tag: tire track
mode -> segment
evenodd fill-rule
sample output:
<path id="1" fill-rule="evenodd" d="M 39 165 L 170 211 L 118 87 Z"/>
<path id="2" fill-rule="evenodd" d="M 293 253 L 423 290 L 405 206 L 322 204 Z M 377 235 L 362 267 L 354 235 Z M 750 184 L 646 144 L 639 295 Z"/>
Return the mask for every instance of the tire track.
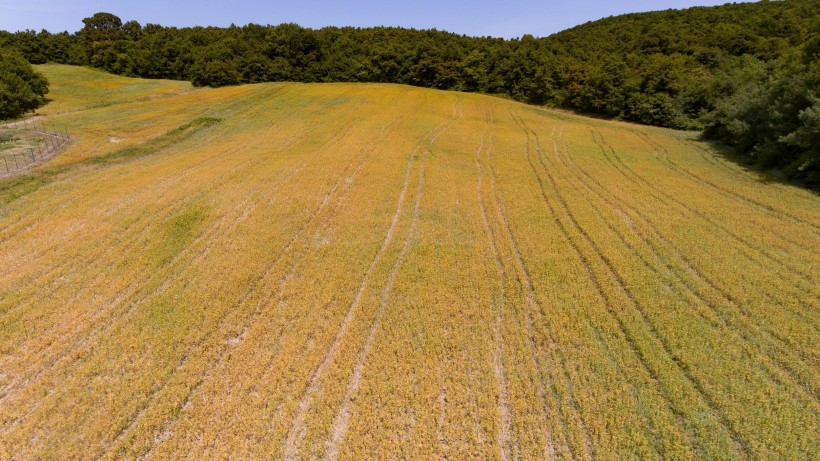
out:
<path id="1" fill-rule="evenodd" d="M 778 374 L 786 373 L 794 384 L 812 398 L 817 399 L 817 386 L 807 383 L 806 378 L 789 363 L 785 362 L 780 356 L 787 356 L 807 369 L 812 369 L 811 365 L 806 364 L 803 357 L 791 357 L 792 353 L 787 349 L 791 346 L 778 337 L 756 325 L 748 310 L 739 302 L 730 295 L 719 289 L 714 283 L 695 268 L 692 262 L 641 213 L 610 192 L 606 191 L 610 198 L 592 190 L 590 185 L 594 183 L 600 190 L 606 190 L 601 184 L 578 166 L 570 155 L 565 155 L 569 162 L 590 181 L 586 181 L 562 161 L 558 150 L 557 141 L 553 140 L 555 153 L 559 163 L 565 167 L 590 194 L 626 216 L 621 205 L 650 228 L 654 237 L 662 245 L 651 242 L 649 235 L 632 224 L 629 225 L 644 246 L 648 248 L 657 261 L 657 264 L 651 263 L 594 207 L 595 212 L 610 230 L 618 236 L 619 240 L 640 258 L 644 267 L 659 275 L 664 274 L 668 280 L 678 285 L 685 292 L 708 308 L 712 316 L 698 312 L 700 317 L 715 329 L 734 332 L 748 344 L 745 349 L 751 348 L 772 363 L 763 363 L 764 367 L 771 380 L 781 385 L 785 384 Z M 678 273 L 669 269 L 663 271 L 666 259 L 662 255 L 664 251 L 661 245 L 666 247 L 676 258 L 684 262 L 683 266 L 689 274 L 700 280 L 718 293 L 724 303 L 729 304 L 743 320 L 737 323 L 734 316 L 726 312 Z M 770 353 L 759 344 L 759 340 L 779 343 L 768 347 L 776 348 L 776 354 Z M 616 204 L 613 200 L 618 200 L 622 205 Z M 776 367 L 780 373 L 771 369 Z M 717 321 L 711 317 L 716 317 L 721 320 Z"/>
<path id="2" fill-rule="evenodd" d="M 599 132 L 595 138 L 596 131 L 590 130 L 593 134 L 593 140 L 609 149 L 612 157 L 603 150 L 607 161 L 631 182 L 639 182 L 652 190 L 651 195 L 662 203 L 668 206 L 667 201 L 671 201 L 691 214 L 697 216 L 744 246 L 751 253 L 757 252 L 765 258 L 782 267 L 805 283 L 812 283 L 812 278 L 799 269 L 777 257 L 733 232 L 725 226 L 663 191 L 635 172 L 632 168 L 625 164 L 612 147 L 607 144 Z M 656 195 L 661 194 L 665 199 Z"/>
<path id="3" fill-rule="evenodd" d="M 738 344 L 749 357 L 757 356 L 762 361 L 761 365 L 764 372 L 771 381 L 787 389 L 793 394 L 795 388 L 802 391 L 802 397 L 796 396 L 799 401 L 807 397 L 817 405 L 817 387 L 806 383 L 807 377 L 803 377 L 792 365 L 784 361 L 778 354 L 792 356 L 790 352 L 778 346 L 777 354 L 773 355 L 767 352 L 752 335 L 760 335 L 761 333 L 739 306 L 728 300 L 745 319 L 742 326 L 737 325 L 733 317 L 703 295 L 680 275 L 668 269 L 664 272 L 665 261 L 660 247 L 650 242 L 646 235 L 633 225 L 629 226 L 645 247 L 649 249 L 658 263 L 653 263 L 643 256 L 639 248 L 629 242 L 622 232 L 617 229 L 596 207 L 591 207 L 596 214 L 609 230 L 617 236 L 620 242 L 639 258 L 644 268 L 655 274 L 658 279 L 665 279 L 673 284 L 678 290 L 695 299 L 696 303 L 688 302 L 700 318 L 714 330 L 736 335 L 740 340 Z M 591 196 L 606 203 L 619 212 L 623 213 L 620 207 L 609 199 L 596 192 L 562 161 L 558 150 L 557 141 L 553 139 L 555 153 L 559 163 L 565 167 Z M 696 304 L 701 303 L 709 309 L 704 313 Z M 793 358 L 805 368 L 812 369 L 798 358 Z M 672 245 L 662 237 L 660 239 L 668 245 Z M 767 340 L 775 339 L 768 335 Z"/>
<path id="4" fill-rule="evenodd" d="M 270 305 L 275 302 L 273 298 L 278 297 L 276 313 L 281 315 L 285 299 L 284 288 L 295 273 L 298 265 L 292 263 L 286 274 L 280 279 L 277 292 L 270 295 L 262 304 Z M 330 227 L 331 220 L 327 218 L 315 233 L 312 241 L 316 242 L 316 236 L 324 232 Z M 251 330 L 251 327 L 246 327 L 232 340 L 239 344 Z M 204 383 L 204 378 L 190 392 L 183 407 L 186 408 L 192 401 L 194 392 Z M 273 342 L 279 342 L 286 326 L 282 324 L 278 326 L 278 333 L 273 334 Z M 344 198 L 340 196 L 334 208 L 331 212 L 331 216 L 335 216 L 343 204 Z M 266 364 L 258 369 L 262 370 L 269 370 L 277 354 L 273 354 Z M 392 123 L 382 126 L 382 134 L 384 135 L 396 124 L 396 120 Z M 210 375 L 212 370 L 221 364 L 224 357 L 220 357 L 218 363 L 210 368 L 206 374 L 206 378 Z M 157 443 L 164 441 L 170 434 L 170 427 L 163 432 L 163 435 Z M 349 176 L 344 179 L 348 186 L 353 185 L 352 177 Z M 374 143 L 373 153 L 378 146 Z M 264 278 L 268 280 L 270 271 Z M 180 419 L 176 418 L 172 423 L 174 423 Z M 292 241 L 296 240 L 295 236 Z M 257 323 L 252 326 L 256 327 Z M 265 380 L 262 376 L 261 380 Z"/>
<path id="5" fill-rule="evenodd" d="M 493 204 L 501 227 L 509 243 L 514 259 L 517 279 L 525 293 L 525 321 L 527 333 L 527 342 L 533 364 L 537 371 L 538 394 L 545 420 L 551 415 L 547 401 L 544 380 L 550 377 L 545 376 L 543 370 L 552 368 L 547 364 L 542 363 L 545 359 L 539 359 L 533 315 L 534 311 L 538 316 L 538 324 L 547 330 L 543 334 L 549 345 L 548 349 L 553 350 L 558 357 L 558 367 L 561 371 L 563 380 L 568 390 L 569 405 L 560 405 L 557 388 L 554 380 L 550 380 L 550 396 L 557 404 L 554 417 L 561 422 L 564 436 L 560 446 L 556 448 L 553 432 L 544 425 L 542 436 L 545 440 L 545 459 L 555 459 L 559 452 L 567 452 L 572 459 L 595 458 L 595 448 L 574 394 L 568 372 L 565 358 L 556 345 L 549 323 L 543 320 L 548 316 L 537 296 L 529 273 L 529 269 L 523 257 L 499 197 L 495 169 L 492 164 L 492 147 L 486 151 L 486 162 L 488 166 Z M 573 421 L 581 432 L 580 448 L 574 447 L 571 441 L 570 419 L 574 419 L 568 414 L 570 407 L 576 416 Z M 494 115 L 491 115 L 491 122 L 494 127 Z"/>
<path id="6" fill-rule="evenodd" d="M 697 394 L 702 401 L 731 437 L 740 456 L 744 459 L 748 459 L 748 453 L 752 452 L 751 444 L 740 435 L 732 423 L 719 408 L 714 400 L 701 383 L 693 375 L 690 368 L 671 348 L 659 333 L 646 314 L 646 309 L 628 289 L 626 283 L 611 261 L 600 249 L 577 221 L 570 211 L 548 168 L 543 162 L 543 154 L 535 134 L 517 113 L 510 113 L 527 138 L 528 152 L 532 137 L 536 137 L 534 144 L 538 153 L 539 160 L 561 209 L 572 227 L 607 269 L 610 277 L 641 319 L 641 323 L 657 345 L 672 362 L 679 373 Z M 602 284 L 593 271 L 591 262 L 572 238 L 562 221 L 558 220 L 559 226 L 566 239 L 580 258 L 594 286 L 604 301 L 610 315 L 616 322 L 627 343 L 642 363 L 645 369 L 656 382 L 663 381 L 647 361 L 645 354 L 639 343 L 622 318 L 616 314 L 612 300 L 603 288 Z M 557 216 L 548 199 L 543 180 L 528 153 L 528 158 L 533 174 L 537 177 L 543 201 L 553 216 Z M 672 405 L 671 399 L 666 394 L 665 399 Z M 666 391 L 661 387 L 660 391 L 664 395 Z"/>
<path id="7" fill-rule="evenodd" d="M 692 446 L 696 444 L 691 441 L 695 438 L 690 429 L 686 427 L 686 417 L 679 409 L 674 406 L 667 392 L 659 392 L 666 405 L 665 409 L 675 416 L 675 421 L 679 428 L 683 430 L 683 435 Z M 638 388 L 641 384 L 636 384 L 631 374 L 626 374 L 616 360 L 612 351 L 597 326 L 589 324 L 596 333 L 596 337 L 619 372 L 633 388 Z M 558 150 L 555 134 L 556 128 L 553 128 L 550 138 L 552 140 L 557 163 L 564 167 L 573 174 L 582 186 L 594 196 L 605 201 L 604 197 L 594 194 L 585 182 L 581 181 L 578 177 L 564 162 Z M 591 206 L 597 215 L 608 227 L 612 231 L 621 238 L 622 243 L 627 244 L 621 233 L 615 229 L 596 207 Z M 663 456 L 665 449 L 656 437 L 651 440 L 653 448 L 659 456 Z M 616 205 L 612 204 L 613 208 L 627 220 L 631 219 Z M 657 425 L 647 416 L 649 420 L 650 431 L 654 432 Z M 627 224 L 634 230 L 634 224 L 629 220 Z M 563 126 L 558 135 L 563 137 Z M 653 380 L 658 380 L 649 372 Z M 642 364 L 647 371 L 647 364 Z M 638 255 L 643 261 L 643 255 Z M 633 247 L 629 246 L 631 250 L 635 251 Z"/>
<path id="8" fill-rule="evenodd" d="M 460 100 L 456 99 L 453 104 L 453 115 L 434 129 L 427 140 L 422 139 L 417 147 L 424 146 L 419 157 L 419 178 L 411 221 L 403 246 L 389 273 L 375 317 L 368 331 L 368 335 L 358 353 L 352 376 L 348 383 L 344 398 L 331 427 L 331 438 L 325 442 L 325 459 L 335 460 L 338 455 L 338 448 L 347 430 L 350 414 L 350 406 L 360 384 L 365 364 L 388 303 L 389 297 L 401 266 L 413 240 L 418 238 L 417 233 L 418 220 L 425 176 L 425 160 L 434 142 L 458 120 L 463 116 L 463 109 L 459 109 Z M 318 392 L 319 381 L 330 362 L 335 356 L 344 335 L 352 322 L 354 309 L 350 309 L 329 350 L 310 382 L 308 389 L 299 404 L 298 411 L 284 446 L 284 458 L 290 460 L 295 458 L 305 430 L 304 426 L 311 397 Z M 409 161 L 398 206 L 388 233 L 391 236 L 399 217 L 404 197 L 409 184 L 412 161 L 417 152 L 415 150 Z M 374 258 L 353 301 L 357 306 L 365 287 L 365 282 L 377 262 Z M 377 256 L 382 253 L 390 243 L 386 237 Z"/>
<path id="9" fill-rule="evenodd" d="M 255 208 L 260 201 L 256 200 L 242 211 L 243 202 L 232 208 L 235 213 L 242 213 L 237 216 L 232 216 L 228 213 L 224 214 L 222 220 L 217 222 L 206 231 L 185 248 L 168 263 L 169 270 L 173 270 L 191 250 L 204 242 L 207 243 L 200 252 L 194 255 L 194 260 L 188 264 L 177 274 L 165 277 L 164 282 L 157 288 L 146 288 L 143 296 L 132 301 L 120 315 L 108 319 L 105 323 L 94 328 L 89 335 L 75 343 L 35 373 L 33 377 L 27 379 L 23 382 L 14 385 L 12 390 L 20 388 L 27 384 L 37 380 L 44 373 L 54 370 L 54 365 L 68 356 L 75 355 L 78 350 L 84 350 L 91 347 L 89 344 L 108 330 L 136 311 L 138 307 L 151 296 L 156 296 L 168 289 L 171 280 L 177 280 L 206 256 L 215 237 L 231 230 L 243 220 L 242 216 L 247 217 L 250 211 L 248 207 Z M 267 191 L 263 198 L 266 200 L 277 192 L 281 186 L 297 173 L 302 167 L 297 167 Z M 132 291 L 124 295 L 117 296 L 117 298 L 124 300 L 137 295 L 139 284 L 133 282 L 128 288 L 134 287 Z M 161 273 L 156 272 L 142 285 L 151 286 L 163 278 Z M 40 399 L 31 411 L 15 420 L 14 425 L 30 414 L 45 401 Z M 330 140 L 340 140 L 339 133 L 345 131 L 346 123 Z M 5 392 L 0 399 L 0 404 L 10 397 L 10 392 Z M 314 154 L 322 150 L 317 148 Z"/>
<path id="10" fill-rule="evenodd" d="M 718 160 L 713 154 L 694 142 L 689 141 L 685 141 L 679 138 L 675 138 L 680 142 L 686 146 L 695 148 L 704 160 L 722 170 L 725 172 L 742 179 L 750 179 L 741 170 L 730 167 L 725 161 Z"/>
<path id="11" fill-rule="evenodd" d="M 393 218 L 380 248 L 369 265 L 357 291 L 343 319 L 331 345 L 322 361 L 313 374 L 303 394 L 297 407 L 297 412 L 287 439 L 283 447 L 283 457 L 292 459 L 295 455 L 297 440 L 300 436 L 299 432 L 306 418 L 312 397 L 318 390 L 320 380 L 331 360 L 335 356 L 348 329 L 352 322 L 364 292 L 375 270 L 376 265 L 380 262 L 392 240 L 403 206 L 410 181 L 413 164 L 417 157 L 418 151 L 425 139 L 449 121 L 448 119 L 426 134 L 422 138 L 408 158 L 405 176 Z"/>
<path id="12" fill-rule="evenodd" d="M 325 195 L 322 201 L 311 214 L 309 219 L 302 225 L 274 259 L 266 267 L 264 271 L 239 298 L 234 309 L 228 309 L 217 319 L 215 328 L 209 331 L 198 344 L 190 347 L 192 351 L 203 349 L 205 344 L 219 332 L 223 332 L 252 296 L 260 291 L 264 283 L 269 280 L 274 270 L 291 252 L 308 227 L 316 221 L 323 225 L 334 217 L 339 206 L 335 207 L 320 220 L 323 211 L 331 201 L 331 197 L 341 188 L 337 198 L 337 203 L 342 203 L 353 183 L 345 181 L 347 172 L 351 169 L 349 165 Z M 251 325 L 263 313 L 263 307 L 269 304 L 258 301 L 252 313 L 242 327 L 240 333 L 225 343 L 224 347 L 211 349 L 205 347 L 205 351 L 219 350 L 217 358 L 205 359 L 203 363 L 210 363 L 196 380 L 187 393 L 180 408 L 188 408 L 191 404 L 191 399 L 210 374 L 212 370 L 224 362 L 228 350 L 237 345 L 245 338 Z M 155 386 L 156 392 L 150 396 L 149 401 L 131 422 L 112 442 L 112 446 L 125 439 L 159 396 L 157 392 L 164 388 L 173 377 L 171 372 L 164 383 Z M 280 288 L 293 274 L 302 258 L 298 258 L 291 262 L 291 267 L 276 285 Z M 192 356 L 201 359 L 201 355 L 197 356 L 191 352 L 187 352 L 173 369 L 178 371 L 187 366 Z M 166 433 L 168 420 L 156 431 L 159 439 Z M 357 176 L 367 159 L 363 159 L 353 171 L 353 179 Z M 112 453 L 114 448 L 109 447 L 105 452 Z"/>
<path id="13" fill-rule="evenodd" d="M 252 329 L 258 325 L 256 321 L 267 309 L 263 310 L 264 306 L 278 305 L 277 314 L 281 310 L 282 296 L 284 288 L 296 272 L 305 255 L 296 257 L 275 285 L 274 291 L 257 302 L 254 310 L 237 335 L 228 340 L 216 358 L 204 361 L 209 364 L 189 388 L 182 402 L 178 407 L 180 413 L 168 415 L 160 426 L 154 432 L 154 443 L 138 459 L 147 459 L 165 440 L 169 439 L 176 423 L 182 419 L 184 413 L 193 403 L 194 398 L 203 384 L 214 376 L 215 370 L 223 364 L 228 356 L 228 350 L 238 345 L 245 340 Z M 273 272 L 285 255 L 291 251 L 312 222 L 317 221 L 317 233 L 327 228 L 340 209 L 347 195 L 366 162 L 375 152 L 380 143 L 396 122 L 383 126 L 381 139 L 371 141 L 371 147 L 366 147 L 361 150 L 364 154 L 358 166 L 351 175 L 341 174 L 333 191 L 342 185 L 342 192 L 338 194 L 335 206 L 327 212 L 323 219 L 319 220 L 319 213 L 329 201 L 331 193 L 326 194 L 321 206 L 311 215 L 311 219 L 292 237 L 279 257 L 268 265 L 263 275 L 254 283 L 253 292 L 258 292 L 264 281 L 271 279 Z M 271 341 L 277 341 L 283 332 L 283 326 Z M 315 239 L 305 239 L 304 245 L 308 244 Z M 244 305 L 247 296 L 241 301 Z M 223 319 L 222 324 L 228 324 Z M 280 298 L 274 303 L 276 297 Z M 116 453 L 112 456 L 118 457 Z"/>
<path id="14" fill-rule="evenodd" d="M 783 222 L 790 222 L 804 227 L 809 226 L 819 227 L 800 218 L 795 217 L 787 212 L 779 210 L 750 198 L 746 197 L 698 176 L 672 160 L 668 149 L 654 141 L 645 133 L 637 133 L 639 138 L 657 152 L 663 152 L 663 162 L 680 176 L 713 189 L 719 194 L 727 199 L 736 203 L 748 205 L 758 210 L 762 211 L 766 214 Z M 780 239 L 785 241 L 798 248 L 803 245 L 781 234 L 774 234 Z M 788 248 L 780 246 L 787 252 Z M 815 230 L 813 235 L 817 236 L 817 231 Z"/>
<path id="15" fill-rule="evenodd" d="M 614 152 L 610 146 L 604 144 L 596 138 L 596 131 L 590 130 L 593 140 L 599 147 L 608 163 L 617 171 L 629 181 L 635 184 L 639 182 L 648 187 L 647 191 L 653 198 L 667 207 L 670 207 L 669 201 L 673 202 L 691 215 L 697 216 L 723 231 L 733 238 L 741 243 L 741 248 L 746 248 L 743 251 L 744 256 L 750 261 L 765 270 L 770 270 L 770 268 L 756 258 L 753 254 L 755 250 L 768 254 L 768 253 L 738 236 L 727 229 L 721 224 L 714 221 L 654 186 L 636 173 L 629 167 L 622 162 L 617 155 L 611 155 L 621 164 L 621 168 L 615 163 L 606 151 L 605 146 Z M 812 309 L 815 307 L 805 303 L 801 298 L 797 300 L 807 308 Z M 805 287 L 800 287 L 804 292 L 809 290 Z M 664 197 L 657 195 L 661 193 Z M 627 172 L 631 173 L 632 178 Z M 777 286 L 772 288 L 779 289 Z M 773 258 L 769 255 L 770 260 Z M 598 133 L 598 137 L 602 136 Z"/>
<path id="16" fill-rule="evenodd" d="M 820 225 L 807 221 L 788 212 L 771 206 L 736 192 L 697 175 L 690 170 L 674 162 L 670 157 L 668 149 L 656 143 L 645 133 L 638 132 L 639 137 L 649 146 L 664 153 L 664 161 L 670 165 L 672 169 L 682 176 L 686 177 L 693 181 L 707 186 L 725 197 L 736 202 L 752 206 L 784 221 L 788 221 L 812 228 L 815 234 L 820 230 Z"/>
<path id="17" fill-rule="evenodd" d="M 496 269 L 499 282 L 498 299 L 493 302 L 495 319 L 493 324 L 494 346 L 492 353 L 492 365 L 496 380 L 498 400 L 498 424 L 497 440 L 502 461 L 509 461 L 513 459 L 520 459 L 520 448 L 517 441 L 513 442 L 512 435 L 511 411 L 508 396 L 509 392 L 504 363 L 504 340 L 502 328 L 504 312 L 506 308 L 506 292 L 505 285 L 507 276 L 497 248 L 493 231 L 488 220 L 482 192 L 483 172 L 481 161 L 481 155 L 485 147 L 485 136 L 489 128 L 492 108 L 484 110 L 484 129 L 481 135 L 480 142 L 476 155 L 477 183 L 476 190 L 479 206 L 481 219 Z M 494 122 L 493 129 L 490 133 L 489 150 L 492 146 L 492 141 L 494 134 Z"/>
<path id="18" fill-rule="evenodd" d="M 685 146 L 697 150 L 700 156 L 708 162 L 736 177 L 748 182 L 759 185 L 762 183 L 768 187 L 775 188 L 788 193 L 792 193 L 796 190 L 794 186 L 788 186 L 774 180 L 770 180 L 760 177 L 760 175 L 749 171 L 740 163 L 734 162 L 726 159 L 721 154 L 717 154 L 703 147 L 700 143 L 677 136 L 673 138 Z M 800 199 L 801 201 L 808 202 L 812 205 L 816 205 L 816 198 L 811 192 L 803 191 L 800 195 L 796 195 L 792 194 L 792 198 Z"/>
<path id="19" fill-rule="evenodd" d="M 251 209 L 245 209 L 243 213 L 239 215 L 239 218 L 233 220 L 232 223 L 233 225 L 230 229 L 226 230 L 223 229 L 218 232 L 220 235 L 230 231 L 232 229 L 241 221 L 245 219 L 250 213 Z M 281 186 L 282 183 L 286 182 L 286 180 L 282 180 L 279 184 L 276 184 L 277 187 L 272 188 L 268 193 L 263 195 L 261 200 L 257 200 L 257 202 L 263 201 L 269 197 L 273 196 L 276 191 L 278 190 L 278 186 Z M 344 125 L 330 140 L 341 140 L 344 136 L 340 137 L 337 135 L 341 132 L 345 131 L 344 128 L 349 125 Z M 167 283 L 160 287 L 160 290 L 167 288 Z M 288 179 L 296 173 L 296 171 L 294 171 L 289 174 Z M 233 209 L 237 210 L 242 207 L 237 206 Z M 255 207 L 257 204 L 252 204 L 251 208 Z M 157 388 L 156 387 L 152 395 L 156 392 Z M 348 135 L 351 129 L 347 129 Z M 315 152 L 321 151 L 321 149 L 317 149 Z M 210 242 L 206 247 L 206 248 L 210 247 Z M 201 258 L 195 258 L 195 260 L 200 260 Z M 302 168 L 300 166 L 297 170 Z M 194 263 L 190 265 L 195 265 Z M 204 257 L 204 254 L 201 255 Z"/>
<path id="20" fill-rule="evenodd" d="M 447 420 L 447 381 L 442 377 L 441 366 L 438 367 L 438 379 L 440 383 L 438 403 L 440 408 L 436 426 L 436 439 L 437 447 L 436 451 L 440 453 L 446 453 L 449 442 L 443 433 L 443 428 L 445 427 Z M 446 461 L 448 460 L 447 456 L 443 454 L 439 454 L 438 459 L 441 461 Z M 451 362 L 451 358 L 447 358 L 446 361 Z M 334 461 L 337 456 L 333 456 Z M 448 365 L 447 370 L 451 369 Z"/>
<path id="21" fill-rule="evenodd" d="M 676 247 L 657 227 L 649 218 L 638 209 L 629 205 L 625 200 L 620 198 L 616 193 L 610 190 L 600 182 L 575 163 L 572 156 L 566 155 L 568 159 L 578 170 L 582 174 L 592 183 L 596 185 L 598 189 L 605 191 L 614 199 L 620 202 L 621 206 L 628 208 L 630 212 L 639 217 L 641 221 L 649 227 L 651 233 L 660 241 L 673 250 L 676 257 L 684 262 L 684 266 L 698 279 L 707 284 L 715 291 L 720 293 L 723 298 L 734 303 L 739 307 L 743 304 L 729 293 L 720 287 L 716 285 L 714 281 L 708 277 L 697 268 L 695 263 Z M 607 156 L 603 146 L 596 142 L 604 155 Z M 652 196 L 668 206 L 663 200 L 654 195 Z M 567 151 L 566 143 L 563 150 Z M 756 262 L 752 257 L 749 261 Z M 612 206 L 620 207 L 617 204 Z"/>
<path id="22" fill-rule="evenodd" d="M 211 243 L 215 237 L 225 233 L 219 226 L 233 213 L 238 213 L 240 209 L 243 209 L 241 216 L 246 216 L 262 201 L 268 201 L 282 185 L 302 169 L 305 163 L 304 159 L 299 166 L 267 190 L 262 200 L 257 200 L 248 205 L 253 195 L 260 187 L 253 189 L 235 206 L 217 219 L 214 223 L 201 237 L 192 243 L 191 247 L 198 245 L 204 238 L 208 238 Z M 112 307 L 108 311 L 115 309 L 119 301 L 123 301 L 135 295 L 140 285 L 150 285 L 160 274 L 152 274 L 149 278 L 141 283 L 132 283 L 125 289 L 126 293 L 118 292 L 104 305 Z M 208 184 L 217 184 L 226 183 L 225 178 L 250 166 L 264 163 L 268 158 L 264 156 L 258 159 L 250 159 L 223 173 Z M 140 235 L 158 226 L 162 220 L 157 218 L 157 214 L 153 214 L 145 220 L 146 225 L 136 232 L 131 233 L 132 238 L 127 249 L 141 244 Z M 353 125 L 349 123 L 336 132 L 329 142 L 340 142 L 348 136 Z M 288 148 L 306 136 L 307 132 L 300 132 L 295 136 L 287 139 L 279 146 L 279 150 Z M 86 269 L 90 267 L 97 267 L 91 262 L 102 259 L 96 254 L 89 257 L 82 265 Z M 176 203 L 170 202 L 159 212 L 168 215 L 173 208 L 180 206 Z M 190 248 L 186 248 L 183 252 L 168 263 L 168 268 L 173 268 L 175 263 L 188 252 Z M 107 249 L 105 254 L 123 250 L 112 245 L 104 245 Z M 204 248 L 209 248 L 206 244 L 196 257 L 197 262 L 204 257 Z M 74 258 L 65 258 L 66 265 L 75 263 Z M 192 169 L 209 162 L 205 161 L 192 167 Z M 297 113 L 304 108 L 291 111 L 291 115 Z M 197 200 L 195 197 L 185 201 L 187 203 Z M 170 181 L 169 187 L 179 181 Z M 166 189 L 165 194 L 169 194 L 172 189 Z M 224 156 L 227 154 L 223 152 L 217 156 Z M 64 344 L 61 340 L 54 344 Z M 241 150 L 243 145 L 234 150 Z M 78 292 L 76 296 L 80 296 L 82 292 Z M 277 128 L 276 132 L 282 131 Z M 4 395 L 0 400 L 2 402 Z"/>

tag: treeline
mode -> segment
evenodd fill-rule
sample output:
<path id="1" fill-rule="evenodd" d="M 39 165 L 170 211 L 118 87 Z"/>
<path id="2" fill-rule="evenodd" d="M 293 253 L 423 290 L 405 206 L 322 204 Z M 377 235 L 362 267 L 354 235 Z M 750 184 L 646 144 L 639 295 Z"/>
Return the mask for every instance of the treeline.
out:
<path id="1" fill-rule="evenodd" d="M 796 55 L 820 28 L 820 0 L 790 0 L 773 2 L 767 1 L 624 15 L 592 22 L 543 38 L 525 37 L 509 40 L 487 37 L 471 37 L 439 31 L 384 27 L 307 29 L 294 24 L 180 28 L 123 21 L 110 13 L 99 13 L 84 20 L 84 27 L 76 33 L 50 33 L 46 31 L 0 32 L 0 46 L 17 48 L 33 63 L 53 62 L 94 66 L 120 75 L 188 80 L 201 87 L 273 81 L 323 82 L 391 82 L 443 89 L 499 94 L 533 104 L 545 104 L 642 123 L 677 128 L 701 129 L 708 126 L 708 133 L 716 139 L 730 139 L 729 121 L 723 117 L 741 116 L 727 107 L 752 88 L 758 88 L 792 55 Z"/>

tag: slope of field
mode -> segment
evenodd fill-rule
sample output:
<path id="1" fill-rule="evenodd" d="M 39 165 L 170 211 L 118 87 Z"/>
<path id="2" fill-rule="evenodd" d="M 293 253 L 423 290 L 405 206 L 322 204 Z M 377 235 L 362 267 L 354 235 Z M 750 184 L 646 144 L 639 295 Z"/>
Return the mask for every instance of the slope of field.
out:
<path id="1" fill-rule="evenodd" d="M 28 175 L 0 182 L 0 459 L 562 459 L 809 459 L 820 453 L 820 334 L 820 200 L 808 191 L 767 183 L 714 155 L 688 133 L 575 117 L 485 96 L 390 85 L 344 84 L 268 84 L 196 90 L 183 83 L 126 79 L 66 66 L 41 66 L 53 84 L 52 103 L 42 111 L 47 122 L 66 127 L 74 139 L 66 151 Z"/>

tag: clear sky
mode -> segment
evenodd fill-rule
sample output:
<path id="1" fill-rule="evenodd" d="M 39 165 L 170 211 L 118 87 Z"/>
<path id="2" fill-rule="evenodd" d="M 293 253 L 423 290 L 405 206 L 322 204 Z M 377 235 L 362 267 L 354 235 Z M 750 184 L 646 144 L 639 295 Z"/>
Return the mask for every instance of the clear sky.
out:
<path id="1" fill-rule="evenodd" d="M 398 26 L 425 29 L 431 28 L 475 36 L 519 37 L 527 33 L 540 37 L 589 21 L 624 13 L 725 4 L 726 0 L 490 0 L 457 1 L 445 0 L 406 0 L 399 2 L 384 0 L 299 0 L 277 1 L 223 0 L 118 0 L 110 1 L 88 0 L 0 0 L 0 29 L 14 32 L 26 29 L 75 32 L 83 27 L 82 19 L 102 11 L 115 14 L 125 21 L 136 20 L 142 24 L 150 23 L 181 27 L 198 25 L 225 26 L 230 25 L 296 23 L 305 27 L 318 28 L 325 26 Z"/>

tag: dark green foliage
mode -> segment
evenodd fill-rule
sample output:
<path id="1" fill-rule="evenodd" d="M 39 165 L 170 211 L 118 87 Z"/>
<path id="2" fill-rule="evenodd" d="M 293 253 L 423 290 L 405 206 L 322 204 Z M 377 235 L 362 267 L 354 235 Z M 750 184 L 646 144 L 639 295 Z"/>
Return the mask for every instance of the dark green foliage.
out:
<path id="1" fill-rule="evenodd" d="M 777 173 L 786 179 L 799 182 L 820 190 L 820 57 L 817 45 L 820 38 L 816 38 L 805 47 L 802 53 L 784 56 L 770 65 L 772 71 L 753 74 L 730 96 L 720 101 L 715 111 L 709 117 L 710 121 L 705 131 L 706 136 L 733 147 L 738 155 L 748 164 Z"/>
<path id="2" fill-rule="evenodd" d="M 48 91 L 48 82 L 42 75 L 34 71 L 30 64 L 21 56 L 14 52 L 0 50 L 0 119 L 16 118 L 25 113 L 33 110 L 45 104 L 45 95 Z"/>
<path id="3" fill-rule="evenodd" d="M 125 36 L 123 29 L 123 24 L 120 18 L 112 14 L 102 12 L 95 14 L 91 17 L 83 19 L 84 26 L 80 33 L 84 40 L 95 42 L 114 41 Z M 133 24 L 133 21 L 128 23 Z"/>
<path id="4" fill-rule="evenodd" d="M 703 126 L 703 115 L 714 109 L 722 93 L 716 85 L 732 72 L 740 56 L 766 62 L 774 60 L 796 45 L 804 43 L 818 26 L 817 21 L 820 4 L 819 0 L 789 0 L 778 2 L 745 3 L 625 15 L 588 23 L 559 33 L 546 39 L 555 58 L 551 66 L 558 93 L 552 102 L 561 106 L 649 124 L 683 128 L 698 128 Z"/>
<path id="5" fill-rule="evenodd" d="M 202 59 L 195 62 L 191 70 L 191 77 L 192 83 L 196 86 L 207 86 L 218 87 L 237 84 L 242 81 L 242 77 L 235 62 L 231 60 L 211 59 Z"/>

